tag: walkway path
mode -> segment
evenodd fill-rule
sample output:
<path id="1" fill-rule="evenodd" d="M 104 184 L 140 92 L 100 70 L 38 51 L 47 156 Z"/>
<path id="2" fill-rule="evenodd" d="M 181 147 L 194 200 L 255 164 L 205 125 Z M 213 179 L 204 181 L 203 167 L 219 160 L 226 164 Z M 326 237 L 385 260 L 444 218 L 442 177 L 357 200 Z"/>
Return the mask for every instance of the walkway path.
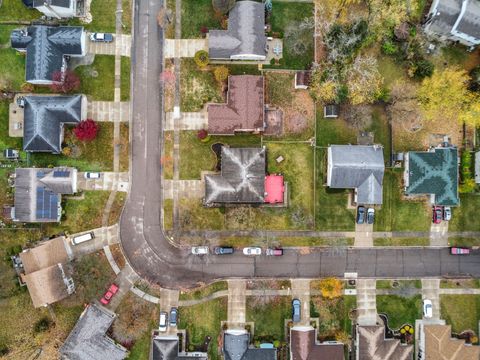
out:
<path id="1" fill-rule="evenodd" d="M 246 280 L 228 280 L 228 314 L 227 321 L 229 328 L 236 328 L 243 329 L 245 325 L 246 319 Z"/>
<path id="2" fill-rule="evenodd" d="M 422 279 L 422 299 L 428 299 L 432 301 L 432 307 L 433 313 L 432 320 L 440 319 L 440 279 Z"/>
<path id="3" fill-rule="evenodd" d="M 208 125 L 208 114 L 205 110 L 204 112 L 185 112 L 176 117 L 174 116 L 178 115 L 173 112 L 166 112 L 166 122 L 164 130 L 174 130 L 174 125 L 180 130 L 195 130 L 206 129 Z"/>
<path id="4" fill-rule="evenodd" d="M 119 306 L 123 298 L 128 292 L 132 288 L 132 284 L 139 280 L 138 276 L 128 264 L 118 273 L 114 283 L 120 288 L 116 294 L 112 299 L 110 303 L 107 307 L 113 311 Z"/>
<path id="5" fill-rule="evenodd" d="M 377 320 L 376 297 L 376 280 L 372 279 L 357 279 L 357 320 L 358 324 L 366 326 L 375 325 Z"/>
<path id="6" fill-rule="evenodd" d="M 164 199 L 173 199 L 176 191 L 178 194 L 178 198 L 194 198 L 199 199 L 203 198 L 205 189 L 204 186 L 204 182 L 200 180 L 176 180 L 178 181 L 171 180 L 164 180 Z"/>
<path id="7" fill-rule="evenodd" d="M 110 101 L 92 101 L 88 102 L 87 111 L 87 117 L 101 122 L 128 122 L 131 116 L 131 111 L 130 102 Z"/>
<path id="8" fill-rule="evenodd" d="M 439 224 L 436 224 L 432 223 L 431 225 L 430 234 L 429 239 L 430 237 L 430 246 L 444 246 L 442 247 L 448 246 L 448 221 L 443 221 Z"/>
<path id="9" fill-rule="evenodd" d="M 165 39 L 165 49 L 164 47 L 165 54 L 165 58 L 176 58 L 174 57 L 183 58 L 194 57 L 195 53 L 200 50 L 208 51 L 208 43 L 207 39 Z"/>
<path id="10" fill-rule="evenodd" d="M 291 294 L 293 299 L 299 299 L 301 303 L 301 322 L 295 325 L 303 325 L 307 326 L 310 325 L 310 279 L 291 279 Z"/>
<path id="11" fill-rule="evenodd" d="M 129 177 L 128 173 L 124 172 L 117 173 L 113 172 L 102 172 L 99 179 L 86 179 L 83 172 L 79 172 L 77 179 L 77 188 L 81 190 L 99 190 L 118 191 L 127 192 L 129 183 Z"/>

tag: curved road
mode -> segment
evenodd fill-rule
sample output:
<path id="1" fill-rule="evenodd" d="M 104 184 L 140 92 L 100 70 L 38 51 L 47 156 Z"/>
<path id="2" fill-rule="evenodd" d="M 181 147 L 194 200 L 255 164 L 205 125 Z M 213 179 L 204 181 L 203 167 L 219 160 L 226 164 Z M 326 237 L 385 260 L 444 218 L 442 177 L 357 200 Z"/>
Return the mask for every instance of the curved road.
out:
<path id="1" fill-rule="evenodd" d="M 357 272 L 359 277 L 421 277 L 451 275 L 467 275 L 480 276 L 480 252 L 466 257 L 449 255 L 448 249 L 422 248 L 408 248 L 400 249 L 372 248 L 364 249 L 312 248 L 308 254 L 301 253 L 295 249 L 286 249 L 283 257 L 265 257 L 249 258 L 240 254 L 225 256 L 195 256 L 171 246 L 162 231 L 160 210 L 162 206 L 161 175 L 160 161 L 162 132 L 162 89 L 158 79 L 162 68 L 163 46 L 163 31 L 157 26 L 156 15 L 162 5 L 161 1 L 135 0 L 134 33 L 132 52 L 133 75 L 132 92 L 131 157 L 131 190 L 120 221 L 120 237 L 124 252 L 131 266 L 143 278 L 167 288 L 191 287 L 200 282 L 209 282 L 215 279 L 230 277 L 254 277 L 309 278 L 329 276 L 343 277 L 345 272 Z"/>

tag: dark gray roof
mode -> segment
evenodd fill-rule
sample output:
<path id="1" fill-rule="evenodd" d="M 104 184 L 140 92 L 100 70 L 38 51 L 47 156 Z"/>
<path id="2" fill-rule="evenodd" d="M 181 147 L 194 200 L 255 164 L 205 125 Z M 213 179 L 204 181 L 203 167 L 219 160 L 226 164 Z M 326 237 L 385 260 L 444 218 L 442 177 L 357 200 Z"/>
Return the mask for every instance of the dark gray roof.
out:
<path id="1" fill-rule="evenodd" d="M 468 0 L 466 10 L 459 23 L 457 27 L 457 30 L 468 35 L 475 37 L 476 39 L 480 39 L 480 0 Z"/>
<path id="2" fill-rule="evenodd" d="M 75 27 L 65 26 L 53 27 L 38 25 L 34 26 L 30 26 L 26 30 L 14 30 L 11 34 L 11 46 L 16 49 L 26 51 L 26 81 L 51 81 L 54 72 L 61 70 L 63 63 L 63 59 L 64 55 L 82 55 L 82 45 L 83 27 Z"/>
<path id="3" fill-rule="evenodd" d="M 230 148 L 223 146 L 221 156 L 221 175 L 205 175 L 205 182 L 206 187 L 205 196 L 205 204 L 220 203 L 263 203 L 265 194 L 266 156 L 266 150 L 263 148 Z"/>
<path id="4" fill-rule="evenodd" d="M 229 12 L 228 23 L 228 30 L 210 30 L 208 39 L 209 47 L 209 57 L 212 59 L 229 59 L 233 56 L 245 54 L 265 56 L 266 52 L 265 48 L 266 44 L 265 27 L 265 13 L 264 4 L 260 2 L 250 1 L 237 1 L 235 7 Z"/>
<path id="5" fill-rule="evenodd" d="M 437 148 L 430 152 L 408 152 L 408 167 L 406 170 L 408 173 L 408 185 L 406 189 L 406 194 L 434 194 L 435 198 L 433 202 L 437 205 L 458 205 L 459 201 L 458 192 L 458 153 L 456 148 Z"/>
<path id="6" fill-rule="evenodd" d="M 176 336 L 153 336 L 152 341 L 150 356 L 150 360 L 193 360 L 191 359 L 200 360 L 207 360 L 206 354 L 202 353 L 182 353 L 182 355 L 179 354 L 179 338 Z"/>
<path id="7" fill-rule="evenodd" d="M 60 350 L 63 359 L 76 360 L 120 360 L 126 358 L 127 354 L 126 350 L 105 335 L 115 318 L 115 314 L 109 311 L 100 305 L 96 305 L 95 303 L 91 303 L 82 314 Z"/>
<path id="8" fill-rule="evenodd" d="M 24 119 L 24 129 L 23 148 L 25 151 L 40 152 L 51 152 L 57 154 L 61 152 L 61 126 L 64 124 L 75 124 L 81 121 L 82 111 L 82 95 L 76 95 L 72 96 L 25 96 Z"/>
<path id="9" fill-rule="evenodd" d="M 382 147 L 377 145 L 370 146 L 360 145 L 333 145 L 329 147 L 328 159 L 329 175 L 327 185 L 333 188 L 353 188 L 357 190 L 357 203 L 362 204 L 382 204 L 382 200 L 383 190 L 382 185 L 385 167 Z"/>
<path id="10" fill-rule="evenodd" d="M 271 349 L 249 348 L 249 340 L 250 338 L 248 333 L 239 334 L 229 333 L 224 333 L 224 347 L 223 349 L 225 360 L 276 360 L 277 358 L 276 349 Z"/>
<path id="11" fill-rule="evenodd" d="M 42 6 L 46 3 L 51 6 L 55 6 L 60 7 L 69 8 L 72 1 L 77 1 L 75 0 L 34 0 L 33 2 L 33 6 L 35 7 Z"/>

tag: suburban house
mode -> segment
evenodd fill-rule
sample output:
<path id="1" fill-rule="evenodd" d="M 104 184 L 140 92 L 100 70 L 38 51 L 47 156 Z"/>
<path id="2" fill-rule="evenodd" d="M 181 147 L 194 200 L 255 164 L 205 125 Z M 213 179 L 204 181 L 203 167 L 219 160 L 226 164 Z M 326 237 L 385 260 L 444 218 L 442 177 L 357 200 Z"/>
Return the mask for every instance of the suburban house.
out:
<path id="1" fill-rule="evenodd" d="M 85 309 L 71 332 L 60 349 L 61 359 L 70 360 L 121 360 L 127 357 L 128 351 L 123 347 L 117 344 L 111 339 L 106 334 L 115 319 L 116 315 L 99 304 L 91 303 Z"/>
<path id="2" fill-rule="evenodd" d="M 477 0 L 433 0 L 429 13 L 424 23 L 424 28 L 426 33 L 442 41 L 449 40 L 455 42 L 459 42 L 467 46 L 475 46 L 480 44 L 480 2 Z"/>
<path id="3" fill-rule="evenodd" d="M 162 336 L 155 332 L 152 338 L 152 342 L 150 350 L 149 360 L 187 360 L 191 359 L 202 360 L 207 360 L 208 358 L 207 353 L 195 352 L 180 352 L 180 341 L 178 335 L 172 336 Z"/>
<path id="4" fill-rule="evenodd" d="M 33 304 L 36 308 L 49 305 L 61 300 L 73 293 L 75 289 L 67 263 L 71 260 L 68 255 L 64 237 L 59 237 L 54 239 L 44 242 L 34 248 L 26 249 L 19 254 L 24 272 L 21 276 L 21 281 L 27 285 Z"/>
<path id="5" fill-rule="evenodd" d="M 234 204 L 248 204 L 283 203 L 285 189 L 282 175 L 267 175 L 266 170 L 266 148 L 231 148 L 223 146 L 221 150 L 221 174 L 205 175 L 205 191 L 204 206 L 214 206 L 227 203 Z"/>
<path id="6" fill-rule="evenodd" d="M 223 352 L 225 360 L 277 360 L 277 352 L 273 345 L 256 348 L 250 346 L 250 334 L 245 330 L 225 330 L 223 338 Z"/>
<path id="7" fill-rule="evenodd" d="M 17 168 L 15 174 L 15 191 L 13 215 L 14 221 L 27 222 L 56 222 L 60 221 L 61 215 L 61 194 L 74 194 L 77 190 L 77 170 L 73 168 Z"/>
<path id="8" fill-rule="evenodd" d="M 26 6 L 30 8 L 34 8 L 43 13 L 45 16 L 59 19 L 64 18 L 70 18 L 75 17 L 80 15 L 77 12 L 77 5 L 83 6 L 83 0 L 23 0 L 23 2 Z"/>
<path id="9" fill-rule="evenodd" d="M 375 359 L 390 360 L 413 360 L 414 346 L 402 344 L 399 339 L 385 339 L 385 328 L 383 325 L 365 326 L 356 325 L 356 337 L 355 341 L 356 357 L 357 360 L 371 360 Z"/>
<path id="10" fill-rule="evenodd" d="M 417 152 L 413 151 L 409 152 L 405 155 L 405 170 L 404 175 L 405 189 L 406 195 L 430 195 L 430 200 L 431 204 L 443 206 L 454 206 L 459 205 L 458 186 L 458 152 L 456 148 L 452 147 L 437 147 L 425 152 Z"/>
<path id="11" fill-rule="evenodd" d="M 23 150 L 29 152 L 47 152 L 55 154 L 61 153 L 61 146 L 64 136 L 64 125 L 75 125 L 86 118 L 87 106 L 87 101 L 86 96 L 82 95 L 60 96 L 50 96 L 33 95 L 16 98 L 18 107 L 15 111 L 15 116 L 20 118 L 23 111 L 23 123 L 19 126 L 23 131 Z"/>
<path id="12" fill-rule="evenodd" d="M 81 57 L 86 55 L 86 34 L 83 27 L 64 26 L 54 27 L 39 25 L 34 25 L 21 30 L 13 30 L 11 34 L 11 47 L 21 52 L 26 52 L 26 81 L 33 84 L 40 85 L 49 85 L 53 83 L 53 74 L 58 71 L 64 73 L 67 69 L 68 57 Z"/>
<path id="13" fill-rule="evenodd" d="M 264 76 L 242 75 L 238 76 L 229 76 L 228 81 L 227 103 L 221 104 L 211 103 L 207 105 L 208 117 L 208 132 L 213 135 L 235 135 L 236 132 L 248 132 L 259 133 L 265 131 L 265 123 L 264 118 L 265 114 L 264 101 Z"/>
<path id="14" fill-rule="evenodd" d="M 327 184 L 330 188 L 349 189 L 354 189 L 354 202 L 358 204 L 371 205 L 377 205 L 382 204 L 383 192 L 383 180 L 385 167 L 383 153 L 383 147 L 379 145 L 332 145 L 328 147 L 328 161 Z"/>
<path id="15" fill-rule="evenodd" d="M 465 340 L 454 338 L 451 337 L 451 325 L 433 324 L 427 324 L 422 322 L 420 323 L 419 332 L 420 340 L 418 344 L 418 360 L 478 360 L 480 357 L 480 346 L 473 346 L 465 343 Z"/>
<path id="16" fill-rule="evenodd" d="M 267 39 L 265 35 L 265 8 L 263 2 L 247 1 L 237 1 L 234 7 L 228 14 L 228 30 L 210 30 L 208 35 L 209 57 L 212 60 L 245 60 L 262 61 L 266 59 L 267 50 L 266 45 Z"/>
<path id="17" fill-rule="evenodd" d="M 321 343 L 317 341 L 317 330 L 310 326 L 296 326 L 291 328 L 290 333 L 290 360 L 344 360 L 344 346 L 342 343 L 334 342 L 325 342 Z"/>

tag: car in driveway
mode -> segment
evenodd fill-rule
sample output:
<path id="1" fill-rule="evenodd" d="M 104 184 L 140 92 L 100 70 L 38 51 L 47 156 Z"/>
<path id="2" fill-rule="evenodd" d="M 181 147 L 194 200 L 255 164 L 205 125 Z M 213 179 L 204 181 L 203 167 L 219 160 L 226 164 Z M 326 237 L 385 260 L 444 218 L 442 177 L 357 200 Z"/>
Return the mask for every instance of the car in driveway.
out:
<path id="1" fill-rule="evenodd" d="M 249 256 L 261 255 L 262 253 L 262 249 L 259 247 L 247 247 L 243 249 L 243 254 Z"/>
<path id="2" fill-rule="evenodd" d="M 177 324 L 178 311 L 176 307 L 172 307 L 170 311 L 170 317 L 169 315 L 170 322 L 169 320 L 169 325 L 174 327 L 178 325 Z"/>
<path id="3" fill-rule="evenodd" d="M 118 292 L 119 288 L 116 284 L 111 284 L 107 291 L 106 292 L 100 300 L 101 303 L 105 305 L 108 305 L 115 294 Z"/>
<path id="4" fill-rule="evenodd" d="M 191 253 L 195 255 L 206 255 L 209 253 L 209 249 L 208 246 L 195 246 L 191 248 Z"/>
<path id="5" fill-rule="evenodd" d="M 292 320 L 295 324 L 295 322 L 300 322 L 301 318 L 301 303 L 299 299 L 293 299 L 292 304 Z"/>
<path id="6" fill-rule="evenodd" d="M 283 254 L 283 249 L 279 248 L 270 248 L 266 249 L 266 255 L 269 256 L 282 256 Z"/>
<path id="7" fill-rule="evenodd" d="M 470 250 L 469 248 L 459 247 L 451 247 L 450 250 L 450 254 L 455 255 L 466 255 L 470 254 Z"/>
<path id="8" fill-rule="evenodd" d="M 374 222 L 375 215 L 375 211 L 374 208 L 368 208 L 367 213 L 367 223 L 369 224 L 373 224 Z"/>
<path id="9" fill-rule="evenodd" d="M 85 172 L 84 175 L 85 179 L 99 179 L 101 175 L 100 174 L 99 172 Z"/>
<path id="10" fill-rule="evenodd" d="M 440 224 L 443 218 L 443 212 L 441 207 L 439 206 L 434 206 L 433 209 L 433 213 L 432 220 L 434 224 Z"/>
<path id="11" fill-rule="evenodd" d="M 234 253 L 234 249 L 233 247 L 229 247 L 223 246 L 225 247 L 215 247 L 214 250 L 214 254 L 219 255 L 223 255 L 232 254 Z"/>
<path id="12" fill-rule="evenodd" d="M 433 309 L 431 300 L 427 299 L 424 299 L 423 302 L 423 316 L 426 318 L 432 318 L 433 314 Z"/>
<path id="13" fill-rule="evenodd" d="M 159 331 L 161 332 L 165 332 L 167 331 L 168 323 L 168 316 L 167 312 L 163 311 L 161 313 L 160 311 L 159 326 Z"/>
<path id="14" fill-rule="evenodd" d="M 94 42 L 106 42 L 108 43 L 113 41 L 113 35 L 109 33 L 99 33 L 95 32 L 97 33 L 91 33 L 90 36 L 90 40 Z"/>
<path id="15" fill-rule="evenodd" d="M 358 206 L 357 211 L 357 219 L 356 217 L 357 224 L 364 224 L 365 220 L 365 207 L 363 206 Z"/>
<path id="16" fill-rule="evenodd" d="M 451 207 L 447 206 L 446 205 L 443 209 L 443 217 L 445 221 L 450 221 L 452 216 Z"/>

